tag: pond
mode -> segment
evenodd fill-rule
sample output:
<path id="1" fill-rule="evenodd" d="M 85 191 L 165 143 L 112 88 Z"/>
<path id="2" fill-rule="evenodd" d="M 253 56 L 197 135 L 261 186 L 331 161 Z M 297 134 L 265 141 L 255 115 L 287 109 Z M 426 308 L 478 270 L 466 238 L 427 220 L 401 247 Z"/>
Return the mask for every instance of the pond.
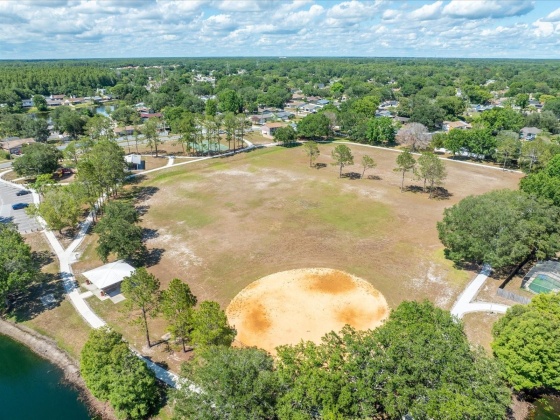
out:
<path id="1" fill-rule="evenodd" d="M 7 419 L 30 420 L 34 419 L 51 420 L 65 419 L 84 420 L 90 419 L 87 408 L 79 399 L 80 395 L 75 389 L 63 384 L 63 373 L 58 367 L 39 357 L 25 346 L 0 334 L 0 403 L 1 411 L 0 418 Z"/>

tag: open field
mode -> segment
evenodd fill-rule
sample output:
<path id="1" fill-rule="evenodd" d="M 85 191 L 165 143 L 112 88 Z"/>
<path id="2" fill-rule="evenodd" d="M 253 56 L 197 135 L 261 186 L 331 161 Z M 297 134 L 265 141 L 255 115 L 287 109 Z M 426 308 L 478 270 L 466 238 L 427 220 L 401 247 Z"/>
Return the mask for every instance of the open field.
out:
<path id="1" fill-rule="evenodd" d="M 365 152 L 377 161 L 378 167 L 367 172 L 364 179 L 338 178 L 338 168 L 330 165 L 332 145 L 321 145 L 317 168 L 311 168 L 301 147 L 264 149 L 231 157 L 199 162 L 150 174 L 138 186 L 144 195 L 136 204 L 144 212 L 142 226 L 152 232 L 146 246 L 161 256 L 158 263 L 149 268 L 160 280 L 163 289 L 175 276 L 187 282 L 199 300 L 216 300 L 225 308 L 236 295 L 253 281 L 274 273 L 299 268 L 326 267 L 340 270 L 368 281 L 384 295 L 391 309 L 404 300 L 428 299 L 448 310 L 474 273 L 457 269 L 443 257 L 443 248 L 437 237 L 436 222 L 441 219 L 443 210 L 466 196 L 501 188 L 516 189 L 520 174 L 453 162 L 447 162 L 449 176 L 444 185 L 448 195 L 431 200 L 416 188 L 400 193 L 400 174 L 393 172 L 397 152 L 351 145 L 357 163 Z M 127 322 L 127 317 L 111 301 L 99 302 L 93 298 L 88 301 L 100 315 L 119 330 L 139 349 L 145 342 L 141 331 Z M 76 274 L 102 264 L 94 255 L 95 237 L 88 237 L 82 248 L 84 255 L 74 267 Z M 159 346 L 148 351 L 150 355 L 174 368 L 186 357 L 179 352 L 171 353 Z M 149 322 L 154 339 L 165 334 L 165 323 L 160 318 Z M 407 174 L 405 185 L 421 185 Z M 342 171 L 361 173 L 361 168 L 356 165 Z"/>

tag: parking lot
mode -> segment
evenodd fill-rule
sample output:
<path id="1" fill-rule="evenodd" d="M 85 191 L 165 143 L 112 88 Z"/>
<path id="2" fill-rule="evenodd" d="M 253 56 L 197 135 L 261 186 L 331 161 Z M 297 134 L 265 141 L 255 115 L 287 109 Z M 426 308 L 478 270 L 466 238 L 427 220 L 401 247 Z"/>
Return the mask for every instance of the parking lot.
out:
<path id="1" fill-rule="evenodd" d="M 34 217 L 28 216 L 25 209 L 13 210 L 12 205 L 16 203 L 32 203 L 32 194 L 17 196 L 16 193 L 22 189 L 20 188 L 14 187 L 0 182 L 0 222 L 13 222 L 18 226 L 18 230 L 22 233 L 27 233 L 39 230 L 41 230 L 41 226 Z"/>

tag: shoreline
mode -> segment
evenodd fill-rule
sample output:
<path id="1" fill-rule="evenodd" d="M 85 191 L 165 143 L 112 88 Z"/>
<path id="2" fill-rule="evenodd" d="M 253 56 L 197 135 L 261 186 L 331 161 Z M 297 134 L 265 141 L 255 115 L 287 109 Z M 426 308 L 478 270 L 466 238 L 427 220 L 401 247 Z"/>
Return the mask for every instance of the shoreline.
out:
<path id="1" fill-rule="evenodd" d="M 108 403 L 103 403 L 93 396 L 89 390 L 80 374 L 79 365 L 68 353 L 58 347 L 56 343 L 51 339 L 38 333 L 30 328 L 0 319 L 0 334 L 4 335 L 16 341 L 25 346 L 42 358 L 47 360 L 58 367 L 63 371 L 64 380 L 76 388 L 89 411 L 105 420 L 114 420 L 116 417 L 113 410 Z"/>

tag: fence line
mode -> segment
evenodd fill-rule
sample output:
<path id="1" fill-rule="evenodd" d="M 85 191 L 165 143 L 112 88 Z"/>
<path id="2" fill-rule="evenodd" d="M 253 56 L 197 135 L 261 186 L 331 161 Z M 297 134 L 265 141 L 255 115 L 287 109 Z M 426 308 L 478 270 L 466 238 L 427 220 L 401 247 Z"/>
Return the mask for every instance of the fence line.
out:
<path id="1" fill-rule="evenodd" d="M 513 292 L 504 290 L 505 289 L 499 288 L 498 288 L 496 293 L 497 295 L 513 301 L 522 304 L 528 304 L 531 300 L 532 299 L 517 294 Z"/>

